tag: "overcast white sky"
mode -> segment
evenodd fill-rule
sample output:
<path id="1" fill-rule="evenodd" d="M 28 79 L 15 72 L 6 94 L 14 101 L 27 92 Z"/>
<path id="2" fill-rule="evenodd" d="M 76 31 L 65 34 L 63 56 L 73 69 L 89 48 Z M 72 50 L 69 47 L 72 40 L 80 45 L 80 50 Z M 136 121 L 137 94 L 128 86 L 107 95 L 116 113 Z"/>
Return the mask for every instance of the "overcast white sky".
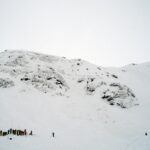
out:
<path id="1" fill-rule="evenodd" d="M 81 58 L 96 64 L 104 66 L 122 66 L 132 62 L 137 63 L 148 61 L 150 61 L 150 0 L 0 0 L 0 51 L 7 49 L 21 49 L 61 56 L 65 56 L 69 58 Z"/>

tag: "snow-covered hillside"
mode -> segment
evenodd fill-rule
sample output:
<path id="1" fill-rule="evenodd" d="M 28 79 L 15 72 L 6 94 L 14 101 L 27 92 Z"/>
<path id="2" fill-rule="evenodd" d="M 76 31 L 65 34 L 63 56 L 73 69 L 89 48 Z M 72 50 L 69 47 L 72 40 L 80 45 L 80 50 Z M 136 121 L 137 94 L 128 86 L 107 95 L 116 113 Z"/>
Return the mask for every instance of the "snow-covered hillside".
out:
<path id="1" fill-rule="evenodd" d="M 46 150 L 50 149 L 57 150 L 93 150 L 108 150 L 112 149 L 117 150 L 150 150 L 150 122 L 149 118 L 150 112 L 150 94 L 149 90 L 150 76 L 150 63 L 146 63 L 138 65 L 133 64 L 120 68 L 106 68 L 94 65 L 81 59 L 77 59 L 69 60 L 64 57 L 59 57 L 24 51 L 5 51 L 0 54 L 0 130 L 6 131 L 11 128 L 16 129 L 23 129 L 32 130 L 34 135 L 32 136 L 18 136 L 14 135 L 0 136 L 0 150 L 39 150 L 43 149 Z M 52 138 L 52 132 L 55 132 L 56 137 Z M 148 133 L 147 137 L 144 133 Z M 8 139 L 12 136 L 12 140 Z"/>

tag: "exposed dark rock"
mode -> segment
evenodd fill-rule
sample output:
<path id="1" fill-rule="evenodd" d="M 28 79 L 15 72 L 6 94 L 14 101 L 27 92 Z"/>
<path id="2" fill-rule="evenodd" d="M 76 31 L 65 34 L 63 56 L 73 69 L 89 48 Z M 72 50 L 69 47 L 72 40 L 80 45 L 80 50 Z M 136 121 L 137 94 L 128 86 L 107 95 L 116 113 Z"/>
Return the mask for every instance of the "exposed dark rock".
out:
<path id="1" fill-rule="evenodd" d="M 101 70 L 101 68 L 99 67 L 96 68 L 99 70 Z"/>
<path id="2" fill-rule="evenodd" d="M 0 78 L 0 88 L 4 88 L 13 87 L 14 86 L 14 82 L 8 78 Z"/>
<path id="3" fill-rule="evenodd" d="M 113 103 L 113 105 L 116 105 L 122 108 L 128 108 L 132 106 L 133 105 L 137 105 L 133 103 L 135 102 L 133 101 L 136 101 L 135 95 L 132 91 L 132 90 L 127 87 L 127 86 L 119 84 L 120 83 L 113 83 L 109 84 L 110 88 L 109 86 L 109 91 L 108 89 L 103 92 L 102 99 L 103 99 L 110 103 Z"/>
<path id="4" fill-rule="evenodd" d="M 29 81 L 30 79 L 26 77 L 19 79 L 22 81 Z"/>
<path id="5" fill-rule="evenodd" d="M 117 79 L 119 77 L 116 75 L 112 74 L 112 77 Z"/>
<path id="6" fill-rule="evenodd" d="M 84 79 L 80 79 L 76 82 L 80 83 L 84 82 Z"/>

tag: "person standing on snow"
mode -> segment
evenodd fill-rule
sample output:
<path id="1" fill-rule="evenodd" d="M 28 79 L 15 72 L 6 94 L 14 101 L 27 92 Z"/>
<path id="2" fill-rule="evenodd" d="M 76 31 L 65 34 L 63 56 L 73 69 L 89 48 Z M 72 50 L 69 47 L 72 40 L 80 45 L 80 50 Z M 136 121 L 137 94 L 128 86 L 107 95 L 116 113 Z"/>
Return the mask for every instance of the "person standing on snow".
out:
<path id="1" fill-rule="evenodd" d="M 55 137 L 55 133 L 53 131 L 52 133 L 52 137 L 54 138 Z"/>

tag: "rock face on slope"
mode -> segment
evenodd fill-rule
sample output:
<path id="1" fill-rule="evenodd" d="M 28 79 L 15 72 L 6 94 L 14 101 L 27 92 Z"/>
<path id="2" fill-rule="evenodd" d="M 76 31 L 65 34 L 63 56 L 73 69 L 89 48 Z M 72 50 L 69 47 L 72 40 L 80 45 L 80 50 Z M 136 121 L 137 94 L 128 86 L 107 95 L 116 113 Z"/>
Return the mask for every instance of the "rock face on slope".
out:
<path id="1" fill-rule="evenodd" d="M 121 107 L 122 108 L 126 108 L 132 106 L 132 102 L 133 103 L 135 99 L 135 95 L 130 88 L 129 89 L 126 85 L 122 85 L 119 83 L 111 83 L 110 85 L 109 83 L 107 90 L 104 91 L 103 94 L 102 98 L 106 100 L 108 102 L 109 102 L 110 105 L 117 105 Z"/>
<path id="2" fill-rule="evenodd" d="M 55 93 L 57 96 L 59 92 L 61 96 L 64 95 L 70 91 L 76 87 L 76 90 L 82 91 L 86 95 L 91 96 L 98 95 L 98 99 L 105 101 L 110 105 L 115 105 L 122 108 L 128 108 L 133 106 L 137 103 L 137 99 L 133 91 L 126 85 L 122 84 L 120 80 L 118 75 L 108 72 L 108 69 L 96 66 L 80 59 L 69 60 L 63 57 L 58 57 L 47 55 L 30 52 L 24 51 L 5 51 L 0 54 L 0 88 L 10 88 L 16 86 L 20 83 L 30 87 L 38 90 L 44 93 Z M 75 90 L 71 92 L 76 92 Z"/>
<path id="3" fill-rule="evenodd" d="M 8 78 L 0 78 L 0 88 L 4 88 L 13 87 L 14 86 L 14 82 Z"/>
<path id="4" fill-rule="evenodd" d="M 59 74 L 52 69 L 48 70 L 42 70 L 38 69 L 40 70 L 33 72 L 26 72 L 26 73 L 22 75 L 24 76 L 20 78 L 20 81 L 25 83 L 28 84 L 29 84 L 39 90 L 46 93 L 50 91 L 51 90 L 56 90 L 67 91 L 69 87 L 68 86 L 64 78 Z"/>

